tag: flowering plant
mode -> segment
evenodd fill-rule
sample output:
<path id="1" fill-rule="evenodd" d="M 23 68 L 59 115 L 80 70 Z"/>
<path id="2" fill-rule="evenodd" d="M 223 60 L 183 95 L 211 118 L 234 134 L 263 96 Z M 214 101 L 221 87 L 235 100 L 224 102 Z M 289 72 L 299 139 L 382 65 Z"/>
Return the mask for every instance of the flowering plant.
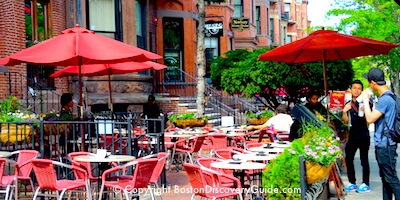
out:
<path id="1" fill-rule="evenodd" d="M 273 116 L 274 114 L 273 112 L 266 110 L 264 111 L 259 111 L 255 112 L 251 111 L 248 111 L 242 114 L 247 118 L 249 119 L 258 118 L 256 119 L 263 118 L 269 118 Z"/>
<path id="2" fill-rule="evenodd" d="M 41 118 L 42 116 L 45 121 L 73 121 L 75 119 L 73 115 L 65 114 L 61 115 L 59 111 L 55 110 L 53 110 L 46 114 L 40 114 Z"/>
<path id="3" fill-rule="evenodd" d="M 203 115 L 200 116 L 193 112 L 188 112 L 186 113 L 168 113 L 168 119 L 173 122 L 177 122 L 177 120 L 196 119 L 209 119 L 210 117 L 211 116 Z"/>
<path id="4" fill-rule="evenodd" d="M 305 134 L 300 140 L 305 147 L 301 150 L 300 150 L 294 146 L 289 147 L 289 151 L 293 154 L 303 155 L 306 160 L 313 162 L 318 163 L 325 166 L 329 166 L 338 159 L 342 157 L 342 151 L 340 147 L 340 140 L 335 134 L 331 128 L 327 125 L 320 127 L 314 126 L 309 124 L 305 124 L 302 128 Z"/>
<path id="5" fill-rule="evenodd" d="M 27 109 L 23 110 L 22 104 L 20 103 L 16 97 L 12 96 L 11 96 L 6 99 L 4 99 L 0 105 L 1 112 L 0 117 L 0 122 L 4 122 L 27 123 L 38 123 L 38 116 Z"/>

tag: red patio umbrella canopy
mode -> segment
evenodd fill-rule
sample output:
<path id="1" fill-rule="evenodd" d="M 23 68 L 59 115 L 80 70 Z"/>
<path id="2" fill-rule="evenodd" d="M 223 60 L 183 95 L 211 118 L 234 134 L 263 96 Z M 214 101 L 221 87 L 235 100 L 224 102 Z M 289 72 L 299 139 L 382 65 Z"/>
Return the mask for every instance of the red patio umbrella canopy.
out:
<path id="1" fill-rule="evenodd" d="M 261 55 L 259 59 L 266 61 L 274 61 L 290 63 L 297 63 L 328 60 L 344 60 L 357 57 L 371 55 L 387 54 L 392 49 L 399 46 L 398 45 L 390 43 L 360 37 L 341 34 L 336 31 L 328 30 L 319 30 L 310 34 L 309 36 L 274 49 Z"/>
<path id="2" fill-rule="evenodd" d="M 360 37 L 341 34 L 336 31 L 328 30 L 319 30 L 312 33 L 308 36 L 304 38 L 279 47 L 260 55 L 259 59 L 266 61 L 274 61 L 290 63 L 297 63 L 317 61 L 322 61 L 323 63 L 325 96 L 328 96 L 328 85 L 326 65 L 326 60 L 343 60 L 363 56 L 372 55 L 387 54 L 392 49 L 399 46 L 398 45 L 390 43 Z M 326 98 L 327 104 L 328 106 L 328 98 Z"/>

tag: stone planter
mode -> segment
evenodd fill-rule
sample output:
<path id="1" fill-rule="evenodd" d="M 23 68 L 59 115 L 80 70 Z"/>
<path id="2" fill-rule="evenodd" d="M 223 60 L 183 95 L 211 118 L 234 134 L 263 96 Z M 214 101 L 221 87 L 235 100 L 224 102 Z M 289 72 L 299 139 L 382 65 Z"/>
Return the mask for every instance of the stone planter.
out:
<path id="1" fill-rule="evenodd" d="M 268 118 L 250 118 L 252 119 L 247 119 L 248 124 L 251 125 L 261 125 L 265 123 L 270 119 Z"/>
<path id="2" fill-rule="evenodd" d="M 207 119 L 186 119 L 182 120 L 177 120 L 175 123 L 176 126 L 180 128 L 193 127 L 202 127 L 207 125 L 208 121 Z"/>

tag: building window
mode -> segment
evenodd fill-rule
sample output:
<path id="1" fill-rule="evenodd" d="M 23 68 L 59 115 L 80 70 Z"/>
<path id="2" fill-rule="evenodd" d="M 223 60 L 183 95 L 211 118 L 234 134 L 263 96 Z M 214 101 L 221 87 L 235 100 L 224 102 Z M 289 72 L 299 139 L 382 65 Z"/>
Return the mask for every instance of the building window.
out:
<path id="1" fill-rule="evenodd" d="M 115 0 L 87 0 L 89 7 L 89 22 L 88 22 L 90 30 L 94 31 L 97 33 L 102 35 L 113 39 L 117 39 L 116 12 L 115 6 L 116 4 Z"/>
<path id="2" fill-rule="evenodd" d="M 293 42 L 292 41 L 292 36 L 291 35 L 287 35 L 286 38 L 286 44 L 289 43 Z"/>
<path id="3" fill-rule="evenodd" d="M 218 57 L 219 47 L 219 38 L 217 37 L 206 37 L 205 40 L 205 48 L 206 66 L 206 77 L 209 78 L 210 78 L 211 72 L 211 60 L 216 57 Z"/>
<path id="4" fill-rule="evenodd" d="M 290 19 L 290 10 L 291 4 L 289 3 L 285 3 L 284 8 L 284 13 L 287 19 Z"/>
<path id="5" fill-rule="evenodd" d="M 183 61 L 183 45 L 184 47 L 183 40 L 183 25 L 182 27 L 183 22 L 182 18 L 163 18 L 163 30 L 164 62 L 166 66 L 167 64 L 167 68 L 165 71 L 165 81 L 184 81 L 182 74 L 183 69 L 182 65 Z"/>
<path id="6" fill-rule="evenodd" d="M 26 47 L 30 47 L 37 43 L 48 39 L 52 36 L 51 19 L 51 5 L 50 0 L 25 0 L 25 17 Z M 36 89 L 54 89 L 54 78 L 48 78 L 50 74 L 54 73 L 54 67 L 50 66 L 33 65 L 29 64 L 27 66 L 27 79 L 28 77 L 27 85 Z"/>
<path id="7" fill-rule="evenodd" d="M 242 17 L 244 16 L 243 11 L 243 0 L 234 0 L 234 17 Z"/>
<path id="8" fill-rule="evenodd" d="M 146 4 L 139 0 L 136 0 L 136 28 L 137 42 L 137 46 L 141 48 L 146 49 L 146 8 L 145 6 Z"/>
<path id="9" fill-rule="evenodd" d="M 261 34 L 261 13 L 260 6 L 256 6 L 256 24 L 257 34 Z"/>
<path id="10" fill-rule="evenodd" d="M 270 34 L 271 42 L 274 43 L 274 19 L 272 18 L 270 18 Z"/>

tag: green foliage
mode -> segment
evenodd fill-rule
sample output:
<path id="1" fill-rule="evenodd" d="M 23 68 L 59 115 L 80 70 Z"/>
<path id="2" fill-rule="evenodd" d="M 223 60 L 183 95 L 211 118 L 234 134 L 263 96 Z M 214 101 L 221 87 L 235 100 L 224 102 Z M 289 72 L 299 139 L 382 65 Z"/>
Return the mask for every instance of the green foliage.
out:
<path id="1" fill-rule="evenodd" d="M 347 3 L 343 3 L 343 1 L 335 0 L 336 7 L 328 12 L 328 16 L 339 16 L 343 17 L 340 22 L 337 28 L 339 31 L 343 31 L 353 35 L 394 43 L 400 43 L 400 10 L 398 5 L 393 0 L 381 0 L 377 1 L 367 0 L 363 0 L 347 1 Z M 361 74 L 361 71 L 368 71 L 370 67 L 377 67 L 388 70 L 389 76 L 388 76 L 393 84 L 391 85 L 396 93 L 399 94 L 400 90 L 398 82 L 398 77 L 400 66 L 400 52 L 399 48 L 394 48 L 388 55 L 384 55 L 371 57 L 364 57 L 357 59 L 355 65 L 359 67 L 354 69 L 356 72 Z"/>
<path id="2" fill-rule="evenodd" d="M 300 183 L 299 160 L 299 156 L 291 154 L 286 148 L 283 153 L 276 157 L 276 159 L 269 162 L 266 168 L 263 173 L 262 182 L 262 186 L 267 193 L 267 199 L 275 200 L 288 199 L 300 199 L 301 195 L 300 193 L 283 193 L 290 190 L 294 191 L 298 188 L 300 188 Z M 272 190 L 267 188 L 274 188 Z M 278 192 L 274 190 L 279 189 Z M 296 144 L 301 144 L 301 142 L 299 143 Z"/>
<path id="3" fill-rule="evenodd" d="M 274 114 L 273 112 L 266 110 L 267 111 L 262 111 L 256 112 L 250 111 L 243 113 L 243 117 L 244 116 L 249 119 L 258 118 L 258 119 L 261 118 L 269 118 L 273 116 Z"/>
<path id="4" fill-rule="evenodd" d="M 277 107 L 276 94 L 276 90 L 283 88 L 286 92 L 286 96 L 291 102 L 296 102 L 301 98 L 307 95 L 309 89 L 320 91 L 322 93 L 324 87 L 322 62 L 305 63 L 293 65 L 289 65 L 285 63 L 261 61 L 258 60 L 260 55 L 270 49 L 257 49 L 251 53 L 244 50 L 240 50 L 230 51 L 226 53 L 226 58 L 220 57 L 213 60 L 211 68 L 211 76 L 213 85 L 222 88 L 230 94 L 240 93 L 247 97 L 251 97 L 257 94 L 267 99 L 268 103 Z M 331 61 L 327 62 L 328 79 L 329 89 L 334 90 L 344 90 L 348 88 L 354 76 L 354 72 L 351 67 L 351 62 L 347 60 L 345 61 Z"/>
<path id="5" fill-rule="evenodd" d="M 0 105 L 0 109 L 3 114 L 5 114 L 15 112 L 23 107 L 22 106 L 22 105 L 19 101 L 18 103 L 18 98 L 14 96 L 9 96 L 9 97 L 3 100 Z"/>
<path id="6" fill-rule="evenodd" d="M 320 163 L 326 166 L 328 166 L 335 161 L 338 156 L 342 154 L 341 149 L 337 146 L 338 144 L 337 138 L 335 138 L 333 130 L 327 125 L 320 127 L 315 126 L 309 123 L 305 123 L 302 128 L 305 134 L 302 138 L 294 140 L 289 147 L 285 149 L 283 153 L 277 156 L 274 160 L 270 161 L 266 167 L 266 169 L 263 173 L 262 181 L 262 185 L 267 193 L 267 199 L 274 199 L 278 200 L 289 199 L 300 199 L 300 193 L 283 193 L 286 191 L 296 191 L 296 189 L 300 187 L 299 156 L 302 155 L 306 160 Z M 277 188 L 279 192 L 268 189 L 270 188 Z M 315 158 L 314 154 L 318 155 L 320 158 Z M 330 149 L 335 153 L 329 153 Z"/>
<path id="7" fill-rule="evenodd" d="M 196 113 L 192 112 L 188 112 L 186 113 L 173 113 L 168 115 L 168 119 L 173 122 L 176 122 L 177 120 L 194 119 L 208 119 L 211 117 L 206 115 L 198 116 Z"/>

